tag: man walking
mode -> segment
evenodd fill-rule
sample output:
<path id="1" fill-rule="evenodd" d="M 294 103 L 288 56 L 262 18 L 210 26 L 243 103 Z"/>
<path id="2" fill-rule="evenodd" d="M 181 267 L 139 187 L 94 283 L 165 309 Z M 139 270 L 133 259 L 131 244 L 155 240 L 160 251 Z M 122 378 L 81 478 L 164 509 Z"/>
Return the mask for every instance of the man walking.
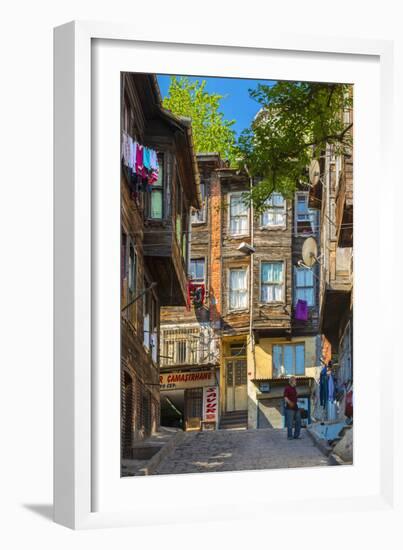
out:
<path id="1" fill-rule="evenodd" d="M 286 387 L 284 391 L 285 409 L 285 415 L 287 430 L 287 439 L 301 439 L 300 435 L 301 423 L 301 413 L 298 407 L 297 400 L 298 396 L 296 388 L 297 383 L 296 379 L 293 375 L 289 380 L 289 384 Z M 294 422 L 295 423 L 294 436 L 292 435 L 293 427 Z"/>

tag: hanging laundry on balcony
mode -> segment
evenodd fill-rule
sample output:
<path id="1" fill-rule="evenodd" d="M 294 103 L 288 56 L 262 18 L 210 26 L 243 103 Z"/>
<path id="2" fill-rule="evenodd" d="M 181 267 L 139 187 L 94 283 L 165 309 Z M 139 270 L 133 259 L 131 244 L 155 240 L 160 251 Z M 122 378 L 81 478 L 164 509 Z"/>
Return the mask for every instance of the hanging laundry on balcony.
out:
<path id="1" fill-rule="evenodd" d="M 128 178 L 131 185 L 142 185 L 142 191 L 150 191 L 149 186 L 156 182 L 159 176 L 159 169 L 158 156 L 155 150 L 145 147 L 132 138 L 132 137 L 124 131 L 122 133 L 122 142 L 121 157 L 124 165 L 128 172 Z"/>
<path id="2" fill-rule="evenodd" d="M 306 300 L 302 300 L 300 298 L 297 302 L 295 310 L 295 320 L 304 321 L 308 321 L 308 305 Z"/>

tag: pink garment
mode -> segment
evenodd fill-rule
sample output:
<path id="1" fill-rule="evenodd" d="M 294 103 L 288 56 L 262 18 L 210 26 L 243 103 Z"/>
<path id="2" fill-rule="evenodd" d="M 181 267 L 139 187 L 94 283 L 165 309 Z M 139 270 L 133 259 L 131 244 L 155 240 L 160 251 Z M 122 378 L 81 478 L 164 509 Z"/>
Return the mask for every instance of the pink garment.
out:
<path id="1" fill-rule="evenodd" d="M 307 301 L 303 300 L 298 300 L 296 305 L 295 314 L 295 320 L 306 321 L 308 320 L 308 308 Z"/>
<path id="2" fill-rule="evenodd" d="M 148 183 L 151 184 L 155 183 L 158 179 L 158 172 L 154 171 L 151 171 L 148 177 Z"/>
<path id="3" fill-rule="evenodd" d="M 139 144 L 137 144 L 136 153 L 136 159 L 135 170 L 138 175 L 140 175 L 144 177 L 144 173 L 143 154 L 143 146 Z"/>

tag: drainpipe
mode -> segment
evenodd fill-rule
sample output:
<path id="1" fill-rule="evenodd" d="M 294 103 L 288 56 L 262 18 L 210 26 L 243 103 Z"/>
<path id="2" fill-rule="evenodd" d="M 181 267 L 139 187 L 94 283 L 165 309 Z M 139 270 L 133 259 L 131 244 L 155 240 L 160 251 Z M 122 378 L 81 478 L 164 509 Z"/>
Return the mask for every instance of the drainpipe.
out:
<path id="1" fill-rule="evenodd" d="M 256 373 L 255 350 L 253 328 L 253 303 L 254 269 L 254 254 L 253 251 L 250 255 L 250 274 L 249 283 L 250 287 L 249 306 L 249 340 L 251 348 L 251 353 L 253 365 L 253 374 L 254 380 L 256 377 Z M 255 246 L 254 245 L 254 215 L 253 202 L 251 199 L 250 204 L 250 233 L 251 247 Z M 244 168 L 249 178 L 250 192 L 252 192 L 253 186 L 253 179 L 250 173 L 246 164 L 245 164 Z"/>

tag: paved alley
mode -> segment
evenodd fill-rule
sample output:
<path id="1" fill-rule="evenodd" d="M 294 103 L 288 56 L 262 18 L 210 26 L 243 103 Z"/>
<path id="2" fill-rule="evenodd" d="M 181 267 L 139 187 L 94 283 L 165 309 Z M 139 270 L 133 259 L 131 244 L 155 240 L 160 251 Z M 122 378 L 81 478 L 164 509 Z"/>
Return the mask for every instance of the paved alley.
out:
<path id="1" fill-rule="evenodd" d="M 248 470 L 282 468 L 321 466 L 328 466 L 327 459 L 314 444 L 308 434 L 302 432 L 302 439 L 287 441 L 285 430 L 262 429 L 258 430 L 222 430 L 207 432 L 187 432 L 181 441 L 161 462 L 153 474 L 174 474 L 219 471 Z"/>

